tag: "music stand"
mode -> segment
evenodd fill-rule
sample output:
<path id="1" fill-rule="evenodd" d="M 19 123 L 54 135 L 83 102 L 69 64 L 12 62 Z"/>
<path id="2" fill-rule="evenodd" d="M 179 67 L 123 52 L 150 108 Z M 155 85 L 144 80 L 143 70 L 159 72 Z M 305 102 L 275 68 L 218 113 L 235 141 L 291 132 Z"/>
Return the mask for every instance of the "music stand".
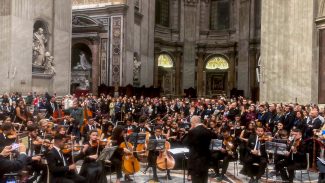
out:
<path id="1" fill-rule="evenodd" d="M 137 144 L 145 144 L 146 140 L 146 134 L 144 133 L 138 133 L 136 137 L 136 140 Z"/>
<path id="2" fill-rule="evenodd" d="M 149 139 L 148 148 L 149 151 L 161 151 L 165 150 L 165 145 L 166 139 Z M 167 170 L 167 165 L 166 168 L 166 173 L 168 169 Z"/>
<path id="3" fill-rule="evenodd" d="M 106 162 L 110 162 L 110 158 L 111 158 L 115 151 L 118 147 L 117 146 L 114 146 L 110 147 L 105 147 L 100 154 L 97 160 L 96 159 L 97 163 L 99 161 L 103 161 L 104 163 Z M 112 167 L 111 165 L 109 166 L 110 172 L 110 183 L 111 181 Z"/>
<path id="4" fill-rule="evenodd" d="M 267 153 L 272 154 L 276 153 L 275 152 L 275 142 L 271 142 L 267 141 L 265 143 L 265 148 Z"/>
<path id="5" fill-rule="evenodd" d="M 280 155 L 285 155 L 289 152 L 287 150 L 287 145 L 284 143 L 275 143 L 275 154 Z"/>
<path id="6" fill-rule="evenodd" d="M 217 139 L 211 139 L 210 146 L 210 150 L 213 151 L 217 151 L 221 149 L 222 147 L 222 142 L 224 141 Z"/>

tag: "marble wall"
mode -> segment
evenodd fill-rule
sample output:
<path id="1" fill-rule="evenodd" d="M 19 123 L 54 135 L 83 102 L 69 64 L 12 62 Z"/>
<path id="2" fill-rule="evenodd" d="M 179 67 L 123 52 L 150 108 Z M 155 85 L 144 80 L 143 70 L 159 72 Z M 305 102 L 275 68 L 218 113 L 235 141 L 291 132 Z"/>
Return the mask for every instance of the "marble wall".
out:
<path id="1" fill-rule="evenodd" d="M 261 40 L 261 68 L 260 101 L 277 102 L 297 102 L 305 104 L 310 103 L 317 103 L 317 86 L 318 62 L 315 58 L 314 50 L 316 49 L 315 38 L 315 26 L 314 22 L 315 10 L 315 1 L 295 0 L 270 0 L 272 1 L 264 0 L 262 3 Z"/>
<path id="2" fill-rule="evenodd" d="M 0 81 L 0 93 L 11 91 L 17 91 L 25 93 L 31 91 L 42 92 L 47 91 L 51 93 L 55 92 L 59 95 L 67 94 L 69 91 L 69 86 L 70 80 L 66 80 L 70 72 L 67 68 L 70 68 L 70 58 L 71 26 L 71 0 L 44 0 L 40 1 L 28 0 L 5 0 L 0 2 L 0 25 L 1 29 L 0 34 L 0 63 L 2 68 L 0 72 L 2 76 L 6 76 L 6 79 Z M 35 20 L 41 20 L 48 23 L 49 37 L 48 47 L 55 59 L 56 75 L 52 78 L 45 79 L 45 83 L 49 83 L 49 85 L 39 86 L 41 85 L 34 85 L 32 74 L 32 51 L 33 27 Z"/>

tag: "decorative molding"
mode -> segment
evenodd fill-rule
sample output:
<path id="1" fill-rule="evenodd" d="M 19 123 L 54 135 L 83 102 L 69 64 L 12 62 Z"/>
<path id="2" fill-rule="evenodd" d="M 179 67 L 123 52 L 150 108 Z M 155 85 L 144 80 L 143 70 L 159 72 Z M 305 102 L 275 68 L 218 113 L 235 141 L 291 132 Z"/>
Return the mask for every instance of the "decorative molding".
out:
<path id="1" fill-rule="evenodd" d="M 184 0 L 184 4 L 187 6 L 196 6 L 198 2 L 198 0 Z"/>
<path id="2" fill-rule="evenodd" d="M 111 64 L 110 71 L 111 75 L 110 80 L 110 85 L 113 86 L 121 86 L 122 84 L 122 73 L 123 67 L 122 60 L 123 44 L 122 46 L 123 40 L 123 16 L 112 16 L 111 19 L 111 59 Z"/>

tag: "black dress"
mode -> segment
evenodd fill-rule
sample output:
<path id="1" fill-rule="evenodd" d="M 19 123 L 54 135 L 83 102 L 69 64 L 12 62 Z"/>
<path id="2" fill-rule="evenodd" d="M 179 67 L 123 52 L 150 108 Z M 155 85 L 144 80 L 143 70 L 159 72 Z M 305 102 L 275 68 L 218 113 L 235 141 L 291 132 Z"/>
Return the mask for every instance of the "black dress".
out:
<path id="1" fill-rule="evenodd" d="M 88 158 L 88 156 L 93 155 L 95 155 L 97 152 L 97 147 L 92 147 L 88 141 L 87 143 L 89 146 L 85 153 L 84 161 L 83 163 L 79 174 L 84 177 L 86 178 L 86 182 L 88 183 L 92 183 L 96 182 L 101 183 L 105 183 L 107 182 L 106 173 L 104 167 L 104 163 L 101 161 L 97 161 L 93 159 Z M 102 149 L 103 148 L 99 148 L 98 152 L 100 153 Z"/>
<path id="2" fill-rule="evenodd" d="M 113 154 L 110 160 L 111 160 L 112 164 L 113 165 L 116 172 L 117 178 L 119 179 L 123 177 L 122 172 L 122 162 L 123 152 L 124 152 L 123 148 L 120 148 L 120 145 L 124 142 L 124 138 L 122 137 L 118 138 L 120 139 L 114 139 L 112 136 L 112 146 L 116 146 L 118 147 Z"/>

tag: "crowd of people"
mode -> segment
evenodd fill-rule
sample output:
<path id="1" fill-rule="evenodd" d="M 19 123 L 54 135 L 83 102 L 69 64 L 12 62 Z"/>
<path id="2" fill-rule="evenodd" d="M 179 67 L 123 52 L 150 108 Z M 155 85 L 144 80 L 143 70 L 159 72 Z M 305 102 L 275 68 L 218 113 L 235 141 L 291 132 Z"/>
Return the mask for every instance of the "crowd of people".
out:
<path id="1" fill-rule="evenodd" d="M 325 165 L 315 157 L 323 158 L 323 151 L 324 109 L 313 104 L 305 105 L 294 103 L 287 104 L 277 103 L 256 103 L 243 97 L 236 97 L 230 98 L 220 97 L 211 99 L 203 98 L 196 99 L 186 98 L 158 98 L 121 96 L 117 97 L 102 94 L 98 96 L 89 94 L 80 96 L 68 95 L 61 97 L 31 93 L 24 97 L 16 93 L 2 95 L 0 111 L 1 126 L 0 141 L 0 159 L 5 161 L 0 166 L 0 180 L 7 180 L 13 172 L 19 172 L 20 177 L 25 177 L 26 182 L 46 182 L 50 179 L 54 182 L 107 182 L 106 175 L 110 173 L 107 168 L 107 162 L 113 167 L 117 177 L 116 182 L 119 183 L 123 176 L 126 181 L 132 181 L 131 175 L 136 171 L 128 172 L 123 165 L 126 156 L 134 156 L 135 160 L 147 162 L 146 166 L 153 169 L 153 179 L 158 182 L 157 169 L 157 160 L 163 150 L 148 149 L 147 145 L 150 139 L 159 140 L 164 138 L 171 148 L 189 147 L 189 159 L 187 165 L 188 175 L 187 179 L 195 183 L 207 182 L 209 176 L 221 181 L 228 179 L 225 175 L 230 161 L 239 161 L 243 166 L 241 173 L 249 177 L 251 182 L 258 182 L 264 174 L 268 164 L 274 163 L 275 167 L 274 174 L 279 175 L 283 181 L 293 182 L 295 175 L 295 170 L 305 169 L 308 161 L 312 168 L 319 170 L 319 181 L 325 181 Z M 270 153 L 268 146 L 269 142 L 286 144 L 286 150 L 282 153 Z M 109 147 L 117 147 L 108 161 L 97 161 L 102 150 Z M 146 138 L 143 149 L 138 150 L 139 145 L 137 141 L 138 134 L 145 134 Z M 75 162 L 83 160 L 82 166 L 78 174 Z M 27 132 L 28 143 L 23 144 L 19 141 Z M 222 140 L 220 146 L 216 149 L 211 146 L 217 140 Z M 171 181 L 170 168 L 165 176 Z M 208 175 L 208 169 L 214 169 L 214 174 Z"/>

